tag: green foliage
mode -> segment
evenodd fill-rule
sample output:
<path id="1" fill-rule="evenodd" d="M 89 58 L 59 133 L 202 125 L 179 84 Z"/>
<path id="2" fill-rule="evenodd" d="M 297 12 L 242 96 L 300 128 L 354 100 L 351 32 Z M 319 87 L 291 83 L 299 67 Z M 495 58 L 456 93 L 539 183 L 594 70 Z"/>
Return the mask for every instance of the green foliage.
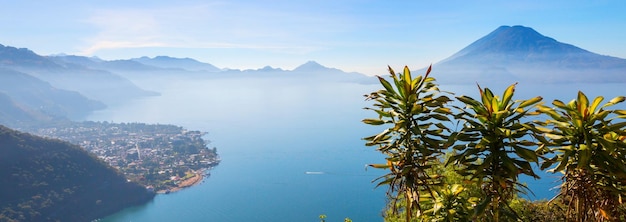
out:
<path id="1" fill-rule="evenodd" d="M 324 214 L 320 215 L 319 216 L 321 222 L 325 222 L 325 219 L 328 217 Z"/>
<path id="2" fill-rule="evenodd" d="M 443 163 L 440 163 L 437 168 L 438 172 L 445 177 L 444 185 L 435 191 L 435 195 L 431 198 L 426 197 L 422 199 L 425 205 L 429 206 L 420 217 L 420 221 L 467 221 L 471 219 L 473 215 L 474 206 L 478 205 L 477 204 L 481 194 L 479 184 L 472 181 L 471 177 L 459 175 L 453 166 L 448 166 L 443 169 Z"/>
<path id="3" fill-rule="evenodd" d="M 537 144 L 524 138 L 531 132 L 523 121 L 523 117 L 531 114 L 527 108 L 541 101 L 542 97 L 537 97 L 527 100 L 512 100 L 516 84 L 512 84 L 504 92 L 501 98 L 493 94 L 488 88 L 482 89 L 478 86 L 480 93 L 480 102 L 468 96 L 455 97 L 466 105 L 465 109 L 457 107 L 460 113 L 456 115 L 457 119 L 462 121 L 463 127 L 455 136 L 457 142 L 453 148 L 459 152 L 448 159 L 447 164 L 461 165 L 459 173 L 464 176 L 470 176 L 478 182 L 483 190 L 483 197 L 480 203 L 476 205 L 475 215 L 496 221 L 501 217 L 516 218 L 517 214 L 509 207 L 509 201 L 519 192 L 524 192 L 525 186 L 518 181 L 519 174 L 525 174 L 537 178 L 530 163 L 538 162 L 538 155 L 530 148 Z"/>
<path id="4" fill-rule="evenodd" d="M 466 106 L 454 108 L 460 112 L 454 114 L 447 106 L 450 100 L 447 96 L 439 96 L 440 91 L 427 71 L 425 76 L 412 77 L 406 66 L 404 72 L 396 75 L 390 67 L 391 81 L 378 77 L 383 88 L 366 96 L 374 101 L 373 108 L 365 108 L 375 112 L 379 117 L 362 120 L 366 124 L 386 127 L 381 133 L 365 138 L 367 146 L 377 146 L 377 150 L 386 155 L 386 163 L 369 165 L 390 171 L 378 179 L 378 186 L 387 185 L 390 201 L 385 217 L 385 221 L 520 221 L 626 221 L 626 205 L 622 200 L 626 193 L 626 110 L 611 110 L 606 108 L 626 100 L 625 96 L 619 96 L 602 105 L 603 97 L 596 97 L 592 102 L 580 91 L 577 98 L 566 104 L 558 100 L 553 100 L 554 109 L 541 104 L 542 97 L 536 97 L 526 100 L 513 100 L 516 83 L 509 86 L 500 97 L 495 95 L 487 88 L 483 90 L 479 85 L 480 98 L 476 100 L 465 95 L 455 98 Z M 518 193 L 525 193 L 529 189 L 518 180 L 521 174 L 539 178 L 530 165 L 541 161 L 541 169 L 564 174 L 560 192 L 553 200 L 531 202 L 518 197 Z M 463 124 L 459 132 L 452 132 L 445 124 L 452 116 Z M 528 117 L 541 114 L 550 117 L 544 121 L 530 121 Z M 443 167 L 442 155 L 449 147 L 453 148 Z"/>
<path id="5" fill-rule="evenodd" d="M 561 204 L 554 204 L 544 200 L 536 201 L 531 201 L 521 198 L 517 197 L 511 201 L 511 207 L 521 216 L 520 221 L 534 221 L 549 222 L 566 221 L 566 212 L 565 207 Z"/>
<path id="6" fill-rule="evenodd" d="M 413 78 L 409 69 L 405 67 L 402 74 L 397 74 L 389 67 L 392 83 L 379 76 L 379 80 L 384 89 L 366 95 L 368 100 L 374 100 L 373 108 L 365 108 L 374 111 L 379 117 L 364 119 L 363 122 L 370 125 L 388 125 L 389 127 L 378 134 L 365 138 L 367 146 L 377 146 L 377 150 L 386 155 L 386 163 L 369 165 L 375 168 L 388 169 L 389 173 L 379 178 L 378 186 L 389 185 L 388 195 L 394 202 L 393 207 L 397 206 L 398 194 L 402 195 L 405 202 L 404 209 L 407 221 L 422 213 L 419 200 L 424 196 L 436 196 L 435 187 L 442 185 L 441 176 L 433 170 L 433 165 L 439 162 L 437 158 L 448 147 L 450 142 L 449 137 L 443 133 L 449 129 L 437 121 L 449 121 L 450 110 L 444 106 L 451 100 L 445 96 L 439 96 L 440 91 L 434 83 L 434 78 L 428 76 L 431 69 L 429 68 L 425 75 Z"/>
<path id="7" fill-rule="evenodd" d="M 557 197 L 564 201 L 569 211 L 574 211 L 568 215 L 568 220 L 584 221 L 601 220 L 615 220 L 617 216 L 625 213 L 619 206 L 626 193 L 626 132 L 626 110 L 611 110 L 606 108 L 625 101 L 625 96 L 619 96 L 600 106 L 604 98 L 600 96 L 590 101 L 584 93 L 579 92 L 577 98 L 566 104 L 557 99 L 553 101 L 553 108 L 542 105 L 538 107 L 540 112 L 550 117 L 547 121 L 537 121 L 538 126 L 534 127 L 534 131 L 543 135 L 536 138 L 542 142 L 540 148 L 546 153 L 555 153 L 552 158 L 547 158 L 541 169 L 545 169 L 555 165 L 549 172 L 560 172 L 564 174 L 560 192 Z"/>
<path id="8" fill-rule="evenodd" d="M 325 214 L 320 214 L 322 215 L 319 215 L 320 222 L 325 222 L 327 217 Z M 349 218 L 344 218 L 344 222 L 351 222 L 353 221 Z"/>
<path id="9" fill-rule="evenodd" d="M 443 176 L 444 180 L 443 185 L 436 190 L 434 197 L 426 196 L 422 198 L 420 203 L 425 210 L 418 217 L 410 219 L 412 221 L 468 221 L 472 219 L 473 209 L 481 195 L 481 191 L 477 183 L 470 182 L 470 177 L 459 175 L 452 165 L 444 167 L 444 163 L 440 163 L 433 166 L 437 173 Z M 394 213 L 392 210 L 394 206 L 389 206 L 385 216 L 385 221 L 394 222 L 403 222 L 407 221 L 404 212 Z M 398 208 L 404 208 L 404 201 L 398 201 Z"/>

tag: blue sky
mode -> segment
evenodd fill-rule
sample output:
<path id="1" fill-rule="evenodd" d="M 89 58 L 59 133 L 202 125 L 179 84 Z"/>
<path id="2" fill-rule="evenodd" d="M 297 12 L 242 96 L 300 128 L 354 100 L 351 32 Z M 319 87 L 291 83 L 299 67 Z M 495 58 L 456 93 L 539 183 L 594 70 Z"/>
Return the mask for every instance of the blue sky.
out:
<path id="1" fill-rule="evenodd" d="M 531 27 L 543 34 L 600 54 L 626 58 L 626 1 L 405 1 L 329 0 L 296 1 L 290 0 L 262 1 L 229 0 L 225 1 L 198 0 L 103 1 L 34 1 L 28 0 L 16 1 L 0 0 L 0 44 L 30 49 L 41 55 L 61 53 L 99 57 L 108 60 L 163 55 L 192 58 L 224 68 L 253 69 L 268 65 L 289 70 L 310 60 L 314 60 L 326 66 L 372 75 L 385 73 L 387 64 L 399 68 L 405 65 L 417 69 L 442 60 L 502 25 L 521 25 Z"/>

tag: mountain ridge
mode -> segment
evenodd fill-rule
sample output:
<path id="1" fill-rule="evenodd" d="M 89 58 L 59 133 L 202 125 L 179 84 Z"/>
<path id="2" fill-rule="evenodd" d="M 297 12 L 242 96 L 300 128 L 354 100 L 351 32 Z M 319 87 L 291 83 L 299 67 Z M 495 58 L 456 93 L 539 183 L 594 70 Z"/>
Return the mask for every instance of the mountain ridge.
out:
<path id="1" fill-rule="evenodd" d="M 58 64 L 50 61 L 41 56 L 26 48 L 19 48 L 0 44 L 0 66 L 11 66 L 18 65 L 22 66 L 41 67 L 51 68 L 50 67 L 58 68 Z"/>
<path id="2" fill-rule="evenodd" d="M 91 67 L 84 64 L 95 63 L 99 62 L 94 59 L 87 59 L 75 56 L 73 57 L 67 57 L 80 62 L 66 62 L 54 59 L 57 57 L 48 57 L 39 55 L 29 49 L 0 45 L 0 68 L 7 70 L 11 70 L 29 75 L 49 83 L 56 88 L 78 92 L 91 99 L 100 101 L 108 105 L 115 104 L 126 99 L 131 99 L 154 95 L 157 94 L 139 88 L 127 79 L 114 73 L 104 70 Z"/>
<path id="3" fill-rule="evenodd" d="M 93 111 L 105 108 L 103 103 L 90 99 L 74 91 L 70 91 L 57 88 L 44 81 L 30 75 L 20 72 L 4 68 L 0 68 L 0 91 L 4 96 L 2 104 L 7 116 L 3 116 L 1 122 L 12 126 L 16 123 L 21 122 L 46 121 L 65 118 L 74 119 L 80 119 L 87 115 Z M 18 110 L 22 110 L 24 114 L 17 113 Z"/>
<path id="4" fill-rule="evenodd" d="M 555 39 L 545 36 L 529 27 L 517 26 L 501 26 L 447 58 L 433 65 L 433 71 L 438 82 L 445 84 L 473 84 L 477 82 L 490 82 L 499 83 L 506 82 L 555 83 L 588 82 L 600 83 L 607 82 L 626 82 L 626 77 L 622 74 L 626 72 L 626 59 L 597 54 L 570 44 L 560 42 Z M 426 68 L 418 70 L 423 72 Z"/>
<path id="5" fill-rule="evenodd" d="M 39 55 L 27 48 L 18 48 L 11 46 L 5 46 L 0 44 L 0 66 L 39 68 L 52 68 L 56 69 L 71 68 L 77 68 L 105 71 L 154 71 L 181 70 L 197 72 L 198 71 L 204 71 L 214 73 L 222 72 L 245 71 L 249 72 L 257 70 L 266 72 L 271 70 L 275 71 L 298 72 L 312 72 L 329 71 L 365 75 L 357 72 L 348 72 L 335 68 L 326 67 L 313 60 L 308 61 L 298 66 L 292 70 L 288 70 L 277 68 L 267 65 L 261 68 L 244 70 L 236 69 L 219 68 L 210 63 L 201 62 L 195 59 L 186 57 L 180 58 L 162 55 L 152 57 L 144 56 L 136 58 L 127 59 L 105 60 L 99 58 L 65 54 L 57 54 L 46 56 Z"/>
<path id="6" fill-rule="evenodd" d="M 132 61 L 135 61 L 143 64 L 163 68 L 180 68 L 185 69 L 191 71 L 196 71 L 217 72 L 221 71 L 221 69 L 209 63 L 200 62 L 194 59 L 185 57 L 186 58 L 179 58 L 167 56 L 156 56 L 152 58 L 145 56 L 142 57 L 129 59 Z"/>
<path id="7" fill-rule="evenodd" d="M 177 58 L 168 56 L 142 57 L 131 59 L 105 60 L 95 57 L 90 57 L 62 54 L 42 56 L 27 48 L 0 45 L 0 92 L 4 92 L 2 101 L 6 108 L 0 112 L 14 115 L 3 117 L 0 123 L 12 126 L 22 121 L 47 120 L 66 117 L 72 120 L 82 120 L 89 112 L 109 106 L 126 103 L 139 98 L 160 95 L 156 91 L 161 90 L 160 86 L 145 85 L 155 91 L 145 90 L 136 85 L 133 81 L 141 81 L 162 76 L 165 82 L 174 78 L 210 78 L 265 77 L 294 79 L 305 78 L 317 78 L 313 81 L 338 81 L 364 83 L 375 83 L 375 78 L 358 73 L 349 73 L 338 69 L 326 67 L 314 61 L 309 61 L 292 70 L 285 70 L 268 66 L 262 68 L 245 70 L 227 69 L 221 69 L 209 63 L 205 63 L 189 58 Z M 29 81 L 15 81 L 16 75 Z M 52 99 L 61 96 L 64 100 Z M 16 113 L 20 110 L 24 110 L 22 114 Z"/>

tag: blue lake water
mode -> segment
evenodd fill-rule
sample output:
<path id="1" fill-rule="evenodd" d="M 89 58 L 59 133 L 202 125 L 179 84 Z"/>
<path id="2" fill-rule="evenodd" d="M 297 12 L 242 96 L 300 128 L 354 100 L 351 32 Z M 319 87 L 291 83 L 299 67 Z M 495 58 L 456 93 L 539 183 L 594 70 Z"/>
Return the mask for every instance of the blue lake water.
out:
<path id="1" fill-rule="evenodd" d="M 160 123 L 180 125 L 188 129 L 210 132 L 207 137 L 218 150 L 222 160 L 219 166 L 210 171 L 211 175 L 201 184 L 172 194 L 158 195 L 151 203 L 127 209 L 102 220 L 103 221 L 319 221 L 319 214 L 328 215 L 327 221 L 342 221 L 346 216 L 356 221 L 382 221 L 381 212 L 385 204 L 385 187 L 376 188 L 372 181 L 385 171 L 365 168 L 366 164 L 383 162 L 383 156 L 370 147 L 365 147 L 362 138 L 376 133 L 382 129 L 363 124 L 359 121 L 366 117 L 375 117 L 374 113 L 361 109 L 368 105 L 362 95 L 378 89 L 378 85 L 327 82 L 315 83 L 310 81 L 282 80 L 274 78 L 225 78 L 225 79 L 146 81 L 136 82 L 142 87 L 160 91 L 162 96 L 143 99 L 130 104 L 97 112 L 89 119 L 102 121 Z M 556 97 L 566 101 L 575 97 L 578 89 L 587 92 L 589 96 L 604 95 L 607 99 L 624 92 L 623 85 L 579 85 L 518 86 L 516 98 L 524 99 L 541 94 L 549 102 Z M 557 184 L 558 175 L 542 174 L 542 180 L 524 179 L 536 195 L 530 199 L 550 198 L 552 194 L 549 189 Z M 440 86 L 444 90 L 477 97 L 476 86 Z M 500 92 L 507 86 L 499 86 L 493 92 Z"/>
<path id="2" fill-rule="evenodd" d="M 317 221 L 320 214 L 326 214 L 329 219 L 340 221 L 347 217 L 360 221 L 381 221 L 381 210 L 385 205 L 384 189 L 375 189 L 371 181 L 383 173 L 373 169 L 365 170 L 365 164 L 381 162 L 382 156 L 370 148 L 366 148 L 360 138 L 375 133 L 376 129 L 362 125 L 359 120 L 369 114 L 361 109 L 366 105 L 362 95 L 375 87 L 355 84 L 339 84 L 335 83 L 313 84 L 280 81 L 275 79 L 219 79 L 221 80 L 168 82 L 162 91 L 162 96 L 146 99 L 127 106 L 114 108 L 96 114 L 90 119 L 123 122 L 171 123 L 183 126 L 189 129 L 207 131 L 211 146 L 217 147 L 222 161 L 202 184 L 169 195 L 158 195 L 151 203 L 124 211 L 103 220 L 110 221 Z M 309 174 L 305 172 L 321 172 L 321 174 Z"/>

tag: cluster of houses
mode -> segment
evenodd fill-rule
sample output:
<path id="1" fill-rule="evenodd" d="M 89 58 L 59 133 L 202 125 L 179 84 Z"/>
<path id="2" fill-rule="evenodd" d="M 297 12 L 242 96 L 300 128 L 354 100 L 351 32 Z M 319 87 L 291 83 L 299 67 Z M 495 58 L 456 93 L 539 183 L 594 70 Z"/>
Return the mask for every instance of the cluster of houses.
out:
<path id="1" fill-rule="evenodd" d="M 34 133 L 43 136 L 64 140 L 82 147 L 110 165 L 125 174 L 128 179 L 140 183 L 157 190 L 165 190 L 175 186 L 182 180 L 193 175 L 192 172 L 198 172 L 212 167 L 218 164 L 220 160 L 216 148 L 207 148 L 208 142 L 203 137 L 207 134 L 199 131 L 189 131 L 178 126 L 157 124 L 128 123 L 88 122 L 82 122 L 61 127 L 57 126 L 37 129 Z"/>

